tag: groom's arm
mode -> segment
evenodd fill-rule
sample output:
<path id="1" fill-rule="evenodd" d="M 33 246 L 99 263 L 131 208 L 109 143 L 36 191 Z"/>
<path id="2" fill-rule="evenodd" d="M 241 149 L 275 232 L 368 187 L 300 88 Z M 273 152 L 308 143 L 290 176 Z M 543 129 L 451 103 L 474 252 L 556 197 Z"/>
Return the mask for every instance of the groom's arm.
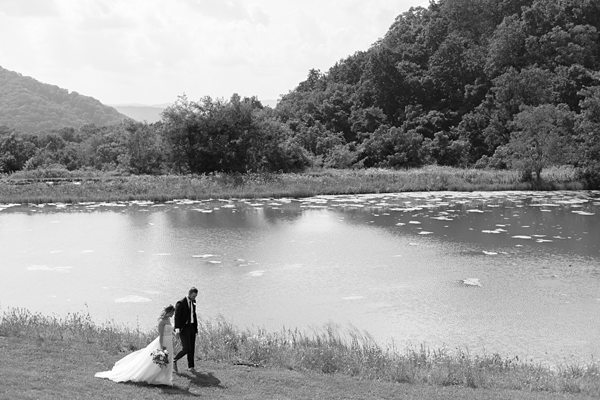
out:
<path id="1" fill-rule="evenodd" d="M 179 333 L 180 329 L 181 329 L 183 324 L 182 313 L 182 303 L 183 302 L 179 301 L 176 303 L 175 310 L 175 322 L 174 320 L 175 328 L 175 333 Z"/>
<path id="2" fill-rule="evenodd" d="M 196 310 L 197 308 L 194 302 L 194 326 L 196 336 L 198 333 L 198 321 L 197 314 Z"/>

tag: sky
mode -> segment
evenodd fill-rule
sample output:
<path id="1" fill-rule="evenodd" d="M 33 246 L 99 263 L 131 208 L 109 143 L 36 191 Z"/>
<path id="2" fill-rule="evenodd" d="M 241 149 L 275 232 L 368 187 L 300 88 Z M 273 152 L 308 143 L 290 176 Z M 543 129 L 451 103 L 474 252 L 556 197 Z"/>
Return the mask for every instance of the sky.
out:
<path id="1" fill-rule="evenodd" d="M 428 6 L 428 0 L 62 0 L 0 0 L 0 66 L 33 78 L 96 98 L 106 104 L 142 104 L 149 105 L 171 103 L 182 93 L 193 101 L 205 96 L 228 98 L 234 93 L 244 96 L 256 96 L 262 100 L 275 100 L 292 90 L 305 79 L 310 69 L 315 68 L 325 72 L 338 61 L 360 50 L 365 50 L 385 34 L 397 15 L 414 6 Z"/>

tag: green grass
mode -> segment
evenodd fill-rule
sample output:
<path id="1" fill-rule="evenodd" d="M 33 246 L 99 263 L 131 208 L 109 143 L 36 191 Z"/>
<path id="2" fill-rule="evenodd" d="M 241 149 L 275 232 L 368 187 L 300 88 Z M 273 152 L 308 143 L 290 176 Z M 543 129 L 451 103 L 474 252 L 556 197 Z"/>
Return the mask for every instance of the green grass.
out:
<path id="1" fill-rule="evenodd" d="M 197 363 L 199 373 L 195 375 L 184 373 L 174 375 L 174 387 L 164 387 L 139 384 L 118 384 L 93 377 L 95 372 L 108 368 L 125 353 L 111 354 L 93 344 L 69 341 L 35 341 L 28 338 L 0 337 L 0 351 L 2 358 L 0 365 L 0 398 L 14 400 L 46 400 L 69 399 L 104 400 L 108 399 L 139 400 L 169 399 L 178 400 L 197 398 L 216 400 L 312 400 L 316 399 L 357 400 L 361 399 L 378 400 L 402 399 L 407 400 L 552 400 L 592 399 L 582 395 L 556 394 L 503 390 L 469 389 L 458 387 L 441 387 L 362 380 L 341 375 L 326 375 L 270 368 L 255 368 L 205 361 Z"/>
<path id="2" fill-rule="evenodd" d="M 407 398 L 422 399 L 437 398 L 464 399 L 497 398 L 583 398 L 600 396 L 600 364 L 560 366 L 553 368 L 494 355 L 471 355 L 464 351 L 435 350 L 424 348 L 400 350 L 381 347 L 368 336 L 357 332 L 340 332 L 330 326 L 310 334 L 297 330 L 284 330 L 277 332 L 239 329 L 223 320 L 201 321 L 196 354 L 206 372 L 198 376 L 181 375 L 177 377 L 173 395 L 179 390 L 188 391 L 193 387 L 211 386 L 212 398 L 394 398 L 393 393 L 404 392 Z M 75 379 L 86 386 L 93 381 L 92 387 L 108 387 L 116 394 L 120 391 L 135 393 L 160 393 L 156 388 L 140 385 L 109 385 L 91 380 L 94 372 L 108 368 L 127 352 L 144 346 L 155 337 L 156 332 L 141 332 L 111 323 L 99 325 L 94 323 L 88 315 L 71 314 L 64 318 L 35 314 L 23 309 L 7 309 L 0 320 L 0 345 L 7 343 L 9 365 L 18 364 L 21 358 L 32 358 L 24 361 L 25 372 L 29 372 L 28 365 L 43 365 L 49 369 L 56 368 L 65 374 L 65 385 L 76 385 L 68 379 L 68 371 L 77 370 Z M 4 363 L 0 363 L 0 379 L 10 379 L 14 371 Z M 364 388 L 370 388 L 381 395 L 371 397 Z M 252 385 L 243 396 L 237 390 Z M 259 366 L 255 368 L 236 365 L 240 363 Z M 62 352 L 69 355 L 66 361 L 61 357 Z M 150 396 L 138 394 L 140 398 L 155 398 Z M 207 385 L 198 384 L 198 378 Z M 14 376 L 16 384 L 20 377 Z"/>
<path id="3" fill-rule="evenodd" d="M 265 174 L 221 174 L 195 175 L 123 176 L 87 171 L 71 172 L 64 170 L 23 171 L 0 177 L 0 203 L 25 203 L 138 200 L 166 201 L 180 198 L 195 199 L 222 198 L 290 197 L 304 197 L 327 194 L 381 193 L 415 191 L 464 191 L 519 190 L 540 189 L 545 190 L 568 189 L 584 189 L 584 184 L 576 179 L 576 171 L 572 168 L 564 167 L 548 169 L 542 173 L 543 182 L 536 186 L 530 183 L 521 182 L 517 171 L 465 169 L 429 166 L 424 168 L 407 170 L 368 169 L 362 170 L 318 170 L 299 173 Z"/>

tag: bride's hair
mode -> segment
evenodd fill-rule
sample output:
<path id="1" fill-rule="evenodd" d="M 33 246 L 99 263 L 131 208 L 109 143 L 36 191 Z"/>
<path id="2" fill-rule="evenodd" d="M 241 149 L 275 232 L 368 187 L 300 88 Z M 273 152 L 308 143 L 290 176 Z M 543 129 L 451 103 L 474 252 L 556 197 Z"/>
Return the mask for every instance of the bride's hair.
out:
<path id="1" fill-rule="evenodd" d="M 161 320 L 167 316 L 170 313 L 174 311 L 175 311 L 175 307 L 172 305 L 168 305 L 168 306 L 164 308 L 160 315 L 158 319 Z"/>

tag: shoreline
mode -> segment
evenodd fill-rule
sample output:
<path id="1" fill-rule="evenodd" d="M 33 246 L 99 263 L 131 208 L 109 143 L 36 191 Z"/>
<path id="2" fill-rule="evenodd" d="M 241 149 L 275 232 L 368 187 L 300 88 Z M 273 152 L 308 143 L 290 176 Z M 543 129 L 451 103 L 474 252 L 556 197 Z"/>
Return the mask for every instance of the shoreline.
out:
<path id="1" fill-rule="evenodd" d="M 500 354 L 472 355 L 466 350 L 431 349 L 422 345 L 417 349 L 399 350 L 393 347 L 382 347 L 366 334 L 339 331 L 329 326 L 308 334 L 298 329 L 284 329 L 272 333 L 261 329 L 241 329 L 222 319 L 200 320 L 199 335 L 196 346 L 196 358 L 201 365 L 209 364 L 219 369 L 234 365 L 250 365 L 252 370 L 269 371 L 278 375 L 286 371 L 331 382 L 341 378 L 367 382 L 371 385 L 404 385 L 412 390 L 426 388 L 436 391 L 449 387 L 468 391 L 451 398 L 463 399 L 480 397 L 465 397 L 465 393 L 473 394 L 472 390 L 484 390 L 495 393 L 509 390 L 524 396 L 528 394 L 600 396 L 600 366 L 598 362 L 585 365 L 558 365 L 552 368 L 515 358 L 503 358 Z M 112 323 L 97 324 L 93 322 L 89 314 L 69 314 L 64 318 L 33 313 L 26 309 L 10 308 L 4 309 L 0 319 L 0 344 L 10 341 L 16 346 L 26 346 L 30 343 L 37 348 L 84 347 L 91 356 L 103 358 L 105 363 L 92 368 L 105 368 L 128 353 L 145 346 L 157 336 L 154 330 L 147 332 Z M 33 363 L 56 365 L 56 360 L 42 356 Z M 8 360 L 19 357 L 21 352 L 8 353 Z M 0 376 L 8 372 L 0 365 Z M 348 390 L 343 384 L 338 390 Z"/>
<path id="2" fill-rule="evenodd" d="M 407 170 L 368 169 L 362 170 L 318 170 L 299 173 L 266 173 L 191 175 L 118 175 L 94 172 L 71 172 L 64 170 L 50 172 L 30 171 L 0 177 L 0 203 L 46 203 L 59 202 L 63 203 L 142 200 L 161 202 L 179 199 L 202 200 L 214 198 L 297 198 L 326 195 L 415 192 L 428 191 L 488 191 L 527 190 L 585 190 L 585 183 L 577 179 L 575 170 L 567 168 L 555 168 L 543 171 L 542 182 L 538 184 L 521 182 L 519 173 L 515 171 L 495 171 L 431 166 L 423 168 Z"/>

